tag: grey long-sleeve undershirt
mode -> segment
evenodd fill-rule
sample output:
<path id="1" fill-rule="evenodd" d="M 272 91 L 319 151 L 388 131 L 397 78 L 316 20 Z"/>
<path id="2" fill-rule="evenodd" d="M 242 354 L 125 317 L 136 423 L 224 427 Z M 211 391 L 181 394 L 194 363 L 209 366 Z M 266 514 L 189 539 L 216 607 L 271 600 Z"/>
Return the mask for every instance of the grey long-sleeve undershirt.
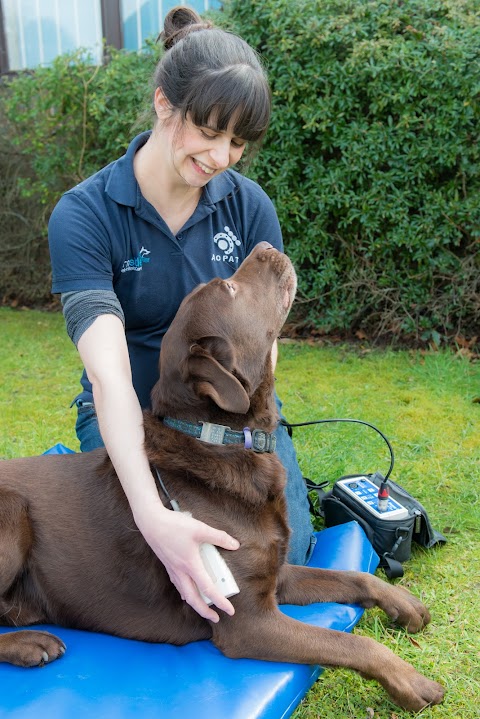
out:
<path id="1" fill-rule="evenodd" d="M 61 294 L 61 299 L 66 326 L 68 335 L 76 346 L 85 331 L 89 328 L 97 317 L 101 315 L 109 314 L 117 316 L 125 327 L 125 320 L 123 311 L 117 296 L 113 290 L 80 290 Z"/>

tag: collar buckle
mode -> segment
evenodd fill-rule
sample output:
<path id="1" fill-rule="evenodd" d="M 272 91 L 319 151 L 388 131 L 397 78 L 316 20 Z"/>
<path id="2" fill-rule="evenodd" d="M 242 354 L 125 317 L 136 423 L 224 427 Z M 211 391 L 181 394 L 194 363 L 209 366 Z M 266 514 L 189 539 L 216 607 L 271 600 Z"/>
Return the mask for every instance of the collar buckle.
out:
<path id="1" fill-rule="evenodd" d="M 257 429 L 252 430 L 252 448 L 255 452 L 262 453 L 266 452 L 269 453 L 274 453 L 276 446 L 276 437 L 272 434 L 268 433 L 263 430 Z"/>

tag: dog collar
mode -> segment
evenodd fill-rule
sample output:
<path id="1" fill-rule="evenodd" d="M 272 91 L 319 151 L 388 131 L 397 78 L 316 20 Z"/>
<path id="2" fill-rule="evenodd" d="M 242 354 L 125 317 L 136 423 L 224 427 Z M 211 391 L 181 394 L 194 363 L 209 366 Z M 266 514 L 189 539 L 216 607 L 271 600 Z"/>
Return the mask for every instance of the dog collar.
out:
<path id="1" fill-rule="evenodd" d="M 275 450 L 276 444 L 276 438 L 273 434 L 257 429 L 251 430 L 247 427 L 240 431 L 235 431 L 226 426 L 207 422 L 202 422 L 196 423 L 183 420 L 175 419 L 168 417 L 164 417 L 163 422 L 166 426 L 198 439 L 205 442 L 218 445 L 239 444 L 243 444 L 246 449 L 252 449 L 256 452 L 261 453 L 267 452 L 272 454 Z"/>

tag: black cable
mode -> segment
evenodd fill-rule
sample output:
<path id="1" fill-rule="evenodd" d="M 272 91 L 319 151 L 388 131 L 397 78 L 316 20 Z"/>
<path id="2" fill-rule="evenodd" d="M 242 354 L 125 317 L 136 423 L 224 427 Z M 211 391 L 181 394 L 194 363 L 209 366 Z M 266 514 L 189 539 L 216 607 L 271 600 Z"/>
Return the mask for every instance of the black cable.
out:
<path id="1" fill-rule="evenodd" d="M 280 423 L 285 426 L 291 435 L 291 428 L 298 427 L 302 427 L 325 423 L 343 422 L 347 422 L 361 424 L 369 427 L 374 430 L 380 435 L 387 445 L 390 455 L 390 466 L 386 475 L 385 476 L 385 481 L 387 481 L 394 467 L 394 454 L 392 446 L 386 436 L 376 427 L 372 424 L 362 420 L 343 418 L 335 418 L 311 421 L 299 423 L 291 423 L 282 418 Z"/>

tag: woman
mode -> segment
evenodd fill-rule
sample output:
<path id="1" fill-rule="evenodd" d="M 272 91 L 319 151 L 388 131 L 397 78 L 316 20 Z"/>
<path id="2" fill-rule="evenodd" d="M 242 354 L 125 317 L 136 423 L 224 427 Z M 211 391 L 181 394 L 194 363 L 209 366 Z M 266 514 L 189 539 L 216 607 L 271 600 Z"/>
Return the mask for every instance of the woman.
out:
<path id="1" fill-rule="evenodd" d="M 270 115 L 270 97 L 267 79 L 254 51 L 242 39 L 205 23 L 192 11 L 183 7 L 172 10 L 166 17 L 162 39 L 166 50 L 156 68 L 153 130 L 135 137 L 125 155 L 65 194 L 55 208 L 48 226 L 53 273 L 53 293 L 61 293 L 67 331 L 78 348 L 85 369 L 81 381 L 83 390 L 75 401 L 78 408 L 77 432 L 83 452 L 105 444 L 130 505 L 137 527 L 163 564 L 180 594 L 200 615 L 216 623 L 219 614 L 203 601 L 196 587 L 212 599 L 215 606 L 231 615 L 234 611 L 232 604 L 216 591 L 200 560 L 199 543 L 206 542 L 234 551 L 240 545 L 232 536 L 184 515 L 163 508 L 143 447 L 142 408 L 149 406 L 150 392 L 158 376 L 158 358 L 160 343 L 183 297 L 198 284 L 217 276 L 230 277 L 256 243 L 266 239 L 281 250 L 281 233 L 273 205 L 259 186 L 230 169 L 266 132 Z M 277 430 L 277 451 L 288 473 L 287 500 L 293 534 L 289 560 L 304 564 L 313 542 L 306 493 L 291 442 L 283 426 Z"/>

